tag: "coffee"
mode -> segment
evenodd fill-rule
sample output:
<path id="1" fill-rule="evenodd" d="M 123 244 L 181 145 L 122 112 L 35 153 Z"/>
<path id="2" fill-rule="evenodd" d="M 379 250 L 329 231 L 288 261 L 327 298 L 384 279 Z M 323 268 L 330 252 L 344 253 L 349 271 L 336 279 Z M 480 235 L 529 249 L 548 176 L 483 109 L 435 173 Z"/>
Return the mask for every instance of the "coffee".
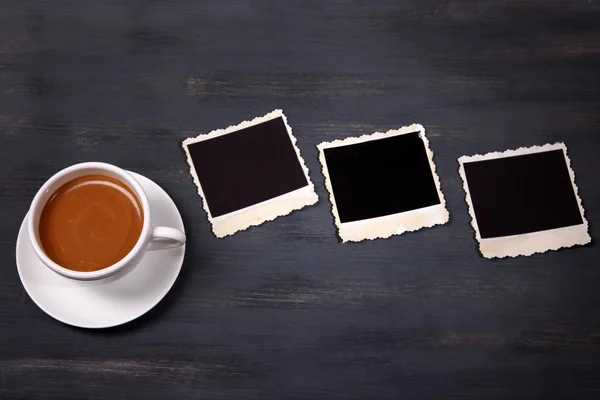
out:
<path id="1" fill-rule="evenodd" d="M 72 180 L 64 184 L 55 192 L 42 210 L 39 223 L 39 240 L 44 251 L 49 258 L 60 266 L 77 271 L 96 271 L 116 263 L 130 252 L 140 237 L 144 220 L 141 202 L 129 187 L 117 179 L 103 175 L 87 175 Z"/>

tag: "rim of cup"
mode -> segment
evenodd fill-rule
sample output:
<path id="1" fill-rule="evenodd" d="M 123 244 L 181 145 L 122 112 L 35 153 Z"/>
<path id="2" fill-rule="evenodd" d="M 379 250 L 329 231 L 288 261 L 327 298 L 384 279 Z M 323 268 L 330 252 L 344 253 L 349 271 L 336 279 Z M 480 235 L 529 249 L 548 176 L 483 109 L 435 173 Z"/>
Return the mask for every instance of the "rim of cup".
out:
<path id="1" fill-rule="evenodd" d="M 69 278 L 81 280 L 94 280 L 108 277 L 123 269 L 135 260 L 136 256 L 146 248 L 148 239 L 151 233 L 148 198 L 141 185 L 133 176 L 126 171 L 111 164 L 99 162 L 85 162 L 76 164 L 61 170 L 49 178 L 36 193 L 29 209 L 27 226 L 31 244 L 38 258 L 48 267 L 58 274 Z M 59 265 L 48 257 L 40 244 L 38 232 L 39 218 L 44 207 L 61 185 L 78 177 L 93 174 L 102 174 L 103 171 L 108 173 L 103 175 L 115 177 L 120 180 L 133 190 L 142 205 L 143 217 L 142 231 L 134 247 L 119 261 L 107 267 L 94 271 L 75 271 Z M 89 170 L 90 174 L 84 173 Z"/>

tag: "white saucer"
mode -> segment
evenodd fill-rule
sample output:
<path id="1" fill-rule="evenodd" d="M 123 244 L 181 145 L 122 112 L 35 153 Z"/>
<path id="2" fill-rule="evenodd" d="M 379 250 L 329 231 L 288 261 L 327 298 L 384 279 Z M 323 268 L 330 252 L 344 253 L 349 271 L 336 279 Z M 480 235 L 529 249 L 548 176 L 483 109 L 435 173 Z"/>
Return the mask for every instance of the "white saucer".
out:
<path id="1" fill-rule="evenodd" d="M 96 281 L 78 281 L 62 277 L 45 266 L 36 256 L 31 246 L 26 226 L 27 215 L 19 231 L 16 249 L 16 258 L 19 276 L 26 291 L 39 308 L 52 317 L 66 324 L 84 328 L 106 328 L 124 324 L 141 316 L 153 308 L 168 292 L 173 285 L 181 269 L 184 260 L 185 246 L 164 250 L 148 251 L 140 263 L 132 268 L 121 272 L 107 279 Z M 142 186 L 148 197 L 154 226 L 160 225 L 185 230 L 180 213 L 172 200 L 162 188 L 146 177 L 130 172 Z"/>

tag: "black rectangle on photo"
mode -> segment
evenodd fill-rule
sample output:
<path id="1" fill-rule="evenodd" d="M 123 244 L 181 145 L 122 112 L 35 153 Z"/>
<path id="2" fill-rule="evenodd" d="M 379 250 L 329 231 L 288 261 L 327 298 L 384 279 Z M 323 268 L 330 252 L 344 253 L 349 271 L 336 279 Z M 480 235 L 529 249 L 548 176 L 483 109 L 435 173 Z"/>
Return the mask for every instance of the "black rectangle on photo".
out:
<path id="1" fill-rule="evenodd" d="M 563 151 L 559 149 L 550 151 L 489 160 L 463 163 L 464 169 L 478 227 L 482 238 L 502 237 L 535 232 L 582 224 L 583 222 L 574 191 Z"/>
<path id="2" fill-rule="evenodd" d="M 324 149 L 324 154 L 339 217 L 342 223 L 380 217 L 440 204 L 440 200 L 430 166 L 425 145 L 418 132 L 414 132 L 366 142 Z"/>
<path id="3" fill-rule="evenodd" d="M 288 132 L 283 118 L 280 117 L 221 136 L 187 145 L 189 152 L 212 217 L 218 217 L 265 201 L 304 187 L 309 185 Z"/>

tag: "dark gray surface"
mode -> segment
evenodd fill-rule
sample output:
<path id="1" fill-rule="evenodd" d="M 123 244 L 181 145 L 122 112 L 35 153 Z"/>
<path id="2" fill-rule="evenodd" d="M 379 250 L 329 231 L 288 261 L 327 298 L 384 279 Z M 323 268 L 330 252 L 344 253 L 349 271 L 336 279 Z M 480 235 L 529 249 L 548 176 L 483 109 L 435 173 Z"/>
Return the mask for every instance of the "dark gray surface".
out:
<path id="1" fill-rule="evenodd" d="M 467 399 L 600 398 L 600 276 L 597 245 L 522 258 L 488 261 L 478 255 L 457 171 L 457 156 L 560 141 L 567 144 L 593 237 L 600 235 L 599 151 L 600 93 L 600 5 L 597 0 L 507 1 L 235 1 L 184 1 L 172 5 L 140 1 L 1 1 L 0 7 L 0 397 L 6 399 L 284 398 Z M 45 179 L 64 166 L 87 160 L 107 161 L 146 175 L 168 191 L 181 210 L 189 236 L 186 262 L 175 288 L 157 308 L 138 321 L 111 331 L 95 332 L 69 328 L 49 318 L 30 301 L 18 279 L 14 258 L 16 234 L 31 198 Z M 356 244 L 338 244 L 314 145 L 322 141 L 394 128 L 414 122 L 426 125 L 451 217 L 450 224 L 388 239 Z M 212 236 L 179 144 L 183 138 L 262 115 L 275 108 L 284 108 L 322 200 L 317 205 L 219 241 Z"/>

